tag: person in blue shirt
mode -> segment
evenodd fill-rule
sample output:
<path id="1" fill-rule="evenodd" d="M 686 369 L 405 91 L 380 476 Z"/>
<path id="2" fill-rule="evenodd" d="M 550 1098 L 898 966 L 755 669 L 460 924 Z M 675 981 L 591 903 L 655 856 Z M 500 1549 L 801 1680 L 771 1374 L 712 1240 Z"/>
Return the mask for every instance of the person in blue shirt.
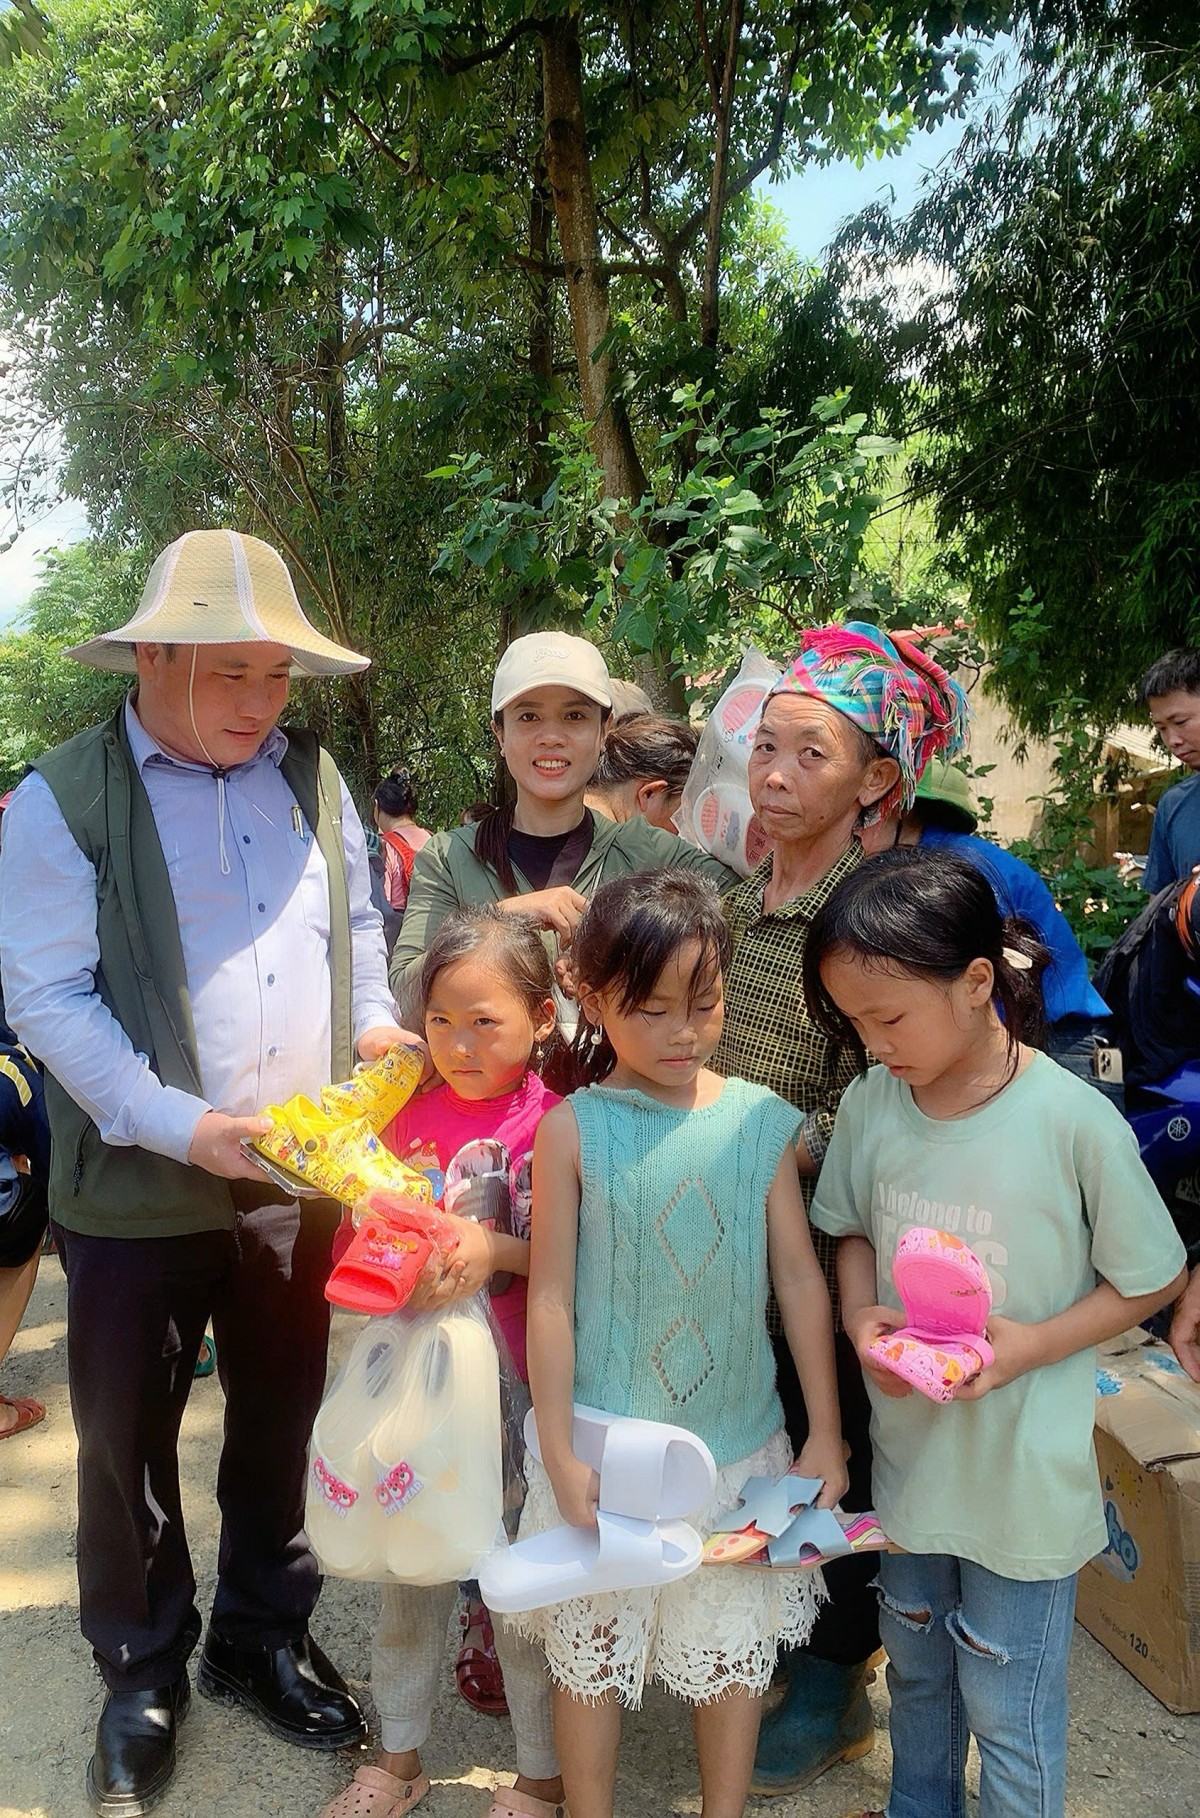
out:
<path id="1" fill-rule="evenodd" d="M 934 759 L 918 783 L 914 805 L 898 828 L 895 818 L 875 829 L 869 850 L 876 851 L 893 844 L 915 844 L 954 851 L 971 861 L 989 878 L 1003 914 L 1024 917 L 1035 929 L 1052 956 L 1042 978 L 1046 1022 L 1051 1025 L 1069 1024 L 1072 1035 L 1109 1015 L 1108 1007 L 1090 982 L 1087 961 L 1066 919 L 1056 905 L 1047 884 L 1034 869 L 1001 846 L 974 833 L 979 822 L 968 777 L 953 766 Z M 1052 1053 L 1062 1044 L 1052 1038 Z"/>
<path id="2" fill-rule="evenodd" d="M 50 1145 L 40 1068 L 4 1022 L 0 1020 L 0 1365 L 6 1356 L 31 1296 L 48 1221 L 47 1202 Z M 32 1397 L 0 1395 L 0 1441 L 25 1431 L 45 1418 L 45 1407 Z"/>
<path id="3" fill-rule="evenodd" d="M 1176 648 L 1157 660 L 1143 675 L 1137 692 L 1160 739 L 1169 754 L 1194 772 L 1200 772 L 1200 651 Z M 1200 775 L 1193 775 L 1169 788 L 1159 801 L 1154 817 L 1148 858 L 1143 877 L 1144 888 L 1152 895 L 1190 873 L 1200 862 Z"/>

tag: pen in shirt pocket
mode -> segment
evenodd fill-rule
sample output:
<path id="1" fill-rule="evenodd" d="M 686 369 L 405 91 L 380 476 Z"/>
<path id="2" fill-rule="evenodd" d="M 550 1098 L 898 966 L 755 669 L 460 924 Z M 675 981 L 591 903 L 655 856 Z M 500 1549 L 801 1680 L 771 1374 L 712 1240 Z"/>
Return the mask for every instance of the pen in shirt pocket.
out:
<path id="1" fill-rule="evenodd" d="M 294 833 L 306 846 L 309 842 L 309 834 L 299 805 L 293 805 L 291 809 L 291 821 Z"/>

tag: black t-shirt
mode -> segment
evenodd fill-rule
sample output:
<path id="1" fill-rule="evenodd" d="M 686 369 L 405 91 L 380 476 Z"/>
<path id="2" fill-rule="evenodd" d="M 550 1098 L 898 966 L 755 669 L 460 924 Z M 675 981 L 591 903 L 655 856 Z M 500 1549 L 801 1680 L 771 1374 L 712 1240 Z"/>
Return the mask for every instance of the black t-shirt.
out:
<path id="1" fill-rule="evenodd" d="M 538 892 L 547 888 L 555 863 L 567 842 L 577 836 L 581 827 L 586 829 L 586 841 L 580 841 L 579 865 L 590 849 L 594 828 L 594 822 L 590 811 L 585 811 L 583 821 L 574 829 L 552 836 L 537 836 L 512 829 L 508 834 L 507 849 L 511 861 L 528 879 L 533 891 Z"/>

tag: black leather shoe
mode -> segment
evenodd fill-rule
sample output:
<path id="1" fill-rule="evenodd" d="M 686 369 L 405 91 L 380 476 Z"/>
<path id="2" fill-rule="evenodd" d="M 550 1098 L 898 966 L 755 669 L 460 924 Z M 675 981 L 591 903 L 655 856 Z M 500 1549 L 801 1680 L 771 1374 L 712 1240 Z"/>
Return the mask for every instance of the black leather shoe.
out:
<path id="1" fill-rule="evenodd" d="M 309 1637 L 273 1650 L 238 1647 L 208 1630 L 197 1675 L 197 1688 L 206 1696 L 223 1702 L 240 1701 L 277 1736 L 300 1746 L 334 1751 L 366 1740 L 367 1726 L 360 1708 L 328 1658 Z"/>
<path id="2" fill-rule="evenodd" d="M 137 1818 L 151 1809 L 168 1789 L 176 1766 L 176 1726 L 186 1715 L 191 1697 L 186 1673 L 169 1686 L 145 1691 L 109 1692 L 97 1726 L 95 1752 L 88 1764 L 86 1782 L 89 1804 L 104 1818 Z"/>

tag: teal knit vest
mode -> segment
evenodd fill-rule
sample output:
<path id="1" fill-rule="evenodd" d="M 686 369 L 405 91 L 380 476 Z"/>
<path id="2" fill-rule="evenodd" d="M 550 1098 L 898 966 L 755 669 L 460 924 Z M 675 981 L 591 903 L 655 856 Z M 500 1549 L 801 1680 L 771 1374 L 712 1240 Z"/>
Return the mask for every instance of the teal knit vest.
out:
<path id="1" fill-rule="evenodd" d="M 689 1428 L 707 1443 L 720 1467 L 756 1452 L 784 1423 L 765 1318 L 768 1282 L 765 1201 L 782 1153 L 794 1139 L 800 1118 L 794 1108 L 763 1087 L 729 1079 L 715 1104 L 690 1112 L 669 1107 L 640 1093 L 598 1086 L 574 1094 L 569 1100 L 579 1128 L 582 1182 L 575 1294 L 575 1400 L 619 1414 L 658 1420 Z"/>

